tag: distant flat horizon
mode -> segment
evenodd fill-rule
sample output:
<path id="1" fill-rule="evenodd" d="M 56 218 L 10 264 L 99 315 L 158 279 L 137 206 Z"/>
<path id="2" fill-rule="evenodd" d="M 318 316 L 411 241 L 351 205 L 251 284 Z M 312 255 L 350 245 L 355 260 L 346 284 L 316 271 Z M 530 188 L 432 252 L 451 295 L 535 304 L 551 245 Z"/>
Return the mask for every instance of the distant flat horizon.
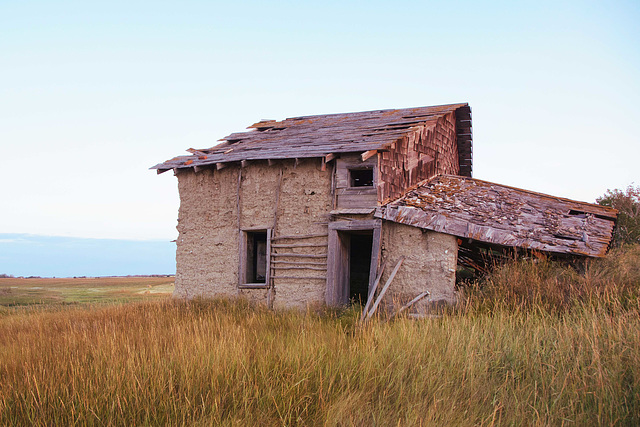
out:
<path id="1" fill-rule="evenodd" d="M 164 276 L 175 275 L 175 243 L 167 240 L 139 240 L 83 238 L 59 236 L 51 236 L 22 233 L 0 233 L 0 274 L 21 277 L 37 276 L 42 277 L 83 277 L 128 276 Z"/>

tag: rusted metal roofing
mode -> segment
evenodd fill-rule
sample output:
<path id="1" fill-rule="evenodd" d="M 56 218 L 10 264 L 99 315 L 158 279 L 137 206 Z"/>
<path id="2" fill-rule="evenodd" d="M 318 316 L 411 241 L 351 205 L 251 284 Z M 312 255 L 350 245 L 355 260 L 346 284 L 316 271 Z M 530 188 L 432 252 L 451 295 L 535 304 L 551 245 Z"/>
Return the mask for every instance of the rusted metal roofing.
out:
<path id="1" fill-rule="evenodd" d="M 593 204 L 566 199 L 460 176 L 440 175 L 423 182 L 400 198 L 376 209 L 374 217 L 487 243 L 510 247 L 520 247 L 548 252 L 589 256 L 603 256 L 608 248 L 617 216 L 615 209 Z"/>
<path id="2" fill-rule="evenodd" d="M 232 162 L 254 160 L 323 157 L 333 154 L 352 152 L 365 152 L 373 150 L 384 150 L 406 135 L 435 125 L 438 118 L 448 113 L 455 112 L 457 137 L 461 174 L 471 176 L 472 146 L 471 110 L 467 103 L 438 106 L 339 114 L 296 117 L 280 121 L 262 121 L 249 126 L 250 131 L 232 134 L 224 138 L 220 144 L 208 149 L 189 149 L 190 155 L 180 156 L 151 167 L 160 173 L 170 169 L 222 164 Z"/>

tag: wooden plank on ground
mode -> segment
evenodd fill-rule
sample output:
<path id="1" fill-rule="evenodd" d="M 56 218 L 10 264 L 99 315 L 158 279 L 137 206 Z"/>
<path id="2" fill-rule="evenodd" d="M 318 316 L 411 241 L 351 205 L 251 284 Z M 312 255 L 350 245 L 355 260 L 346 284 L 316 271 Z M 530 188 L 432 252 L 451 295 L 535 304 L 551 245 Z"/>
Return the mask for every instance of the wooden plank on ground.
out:
<path id="1" fill-rule="evenodd" d="M 392 315 L 389 320 L 390 320 L 396 317 L 406 310 L 413 306 L 413 305 L 421 300 L 425 297 L 429 295 L 430 295 L 429 291 L 424 291 L 413 299 L 403 306 Z"/>

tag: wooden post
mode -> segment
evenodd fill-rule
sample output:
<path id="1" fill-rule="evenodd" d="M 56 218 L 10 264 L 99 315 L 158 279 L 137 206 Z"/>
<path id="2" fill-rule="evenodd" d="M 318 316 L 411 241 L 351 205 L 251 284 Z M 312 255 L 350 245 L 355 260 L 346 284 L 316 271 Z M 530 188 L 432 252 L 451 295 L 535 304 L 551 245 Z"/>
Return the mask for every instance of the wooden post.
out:
<path id="1" fill-rule="evenodd" d="M 244 239 L 241 226 L 241 189 L 242 171 L 242 167 L 238 167 L 238 172 L 236 198 L 237 222 L 239 240 L 238 243 L 239 254 L 238 263 L 238 285 L 241 286 L 243 279 L 243 275 L 242 268 L 244 264 L 243 258 L 246 254 L 245 253 L 243 241 Z M 238 288 L 238 294 L 240 294 L 240 288 Z"/>
<path id="2" fill-rule="evenodd" d="M 336 204 L 337 200 L 336 195 L 336 162 L 334 162 L 332 167 L 331 178 L 331 191 L 330 196 L 331 198 L 332 208 L 330 209 L 335 210 L 336 208 Z"/>
<path id="3" fill-rule="evenodd" d="M 272 249 L 271 244 L 271 240 L 276 237 L 276 232 L 279 202 L 283 173 L 283 169 L 281 166 L 276 189 L 276 196 L 273 217 L 273 226 L 268 235 L 268 273 L 267 271 L 268 279 L 267 284 L 268 288 L 267 295 L 267 302 L 268 308 L 272 309 L 273 307 L 274 292 L 275 292 L 273 280 L 273 272 L 271 271 L 272 265 L 270 261 L 272 256 L 271 251 Z"/>
<path id="4" fill-rule="evenodd" d="M 271 259 L 271 241 L 273 234 L 274 230 L 267 230 L 267 259 L 266 278 L 265 282 L 267 287 L 267 305 L 269 309 L 273 308 L 273 289 L 272 283 L 273 277 L 271 269 L 272 268 Z"/>

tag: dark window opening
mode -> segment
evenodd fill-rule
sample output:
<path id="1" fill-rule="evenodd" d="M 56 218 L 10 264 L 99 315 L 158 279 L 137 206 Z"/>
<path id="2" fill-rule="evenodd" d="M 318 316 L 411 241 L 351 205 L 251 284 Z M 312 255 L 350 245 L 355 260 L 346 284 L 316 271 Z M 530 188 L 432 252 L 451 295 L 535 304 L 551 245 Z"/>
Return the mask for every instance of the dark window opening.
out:
<path id="1" fill-rule="evenodd" d="M 373 171 L 372 167 L 367 169 L 354 169 L 350 170 L 350 187 L 369 187 L 373 186 Z"/>
<path id="2" fill-rule="evenodd" d="M 354 233 L 350 235 L 349 260 L 349 301 L 354 304 L 361 303 L 363 306 L 366 302 L 368 297 L 369 279 L 373 238 L 373 234 L 369 231 L 364 233 Z"/>
<path id="3" fill-rule="evenodd" d="M 267 263 L 267 231 L 258 231 L 256 232 L 247 232 L 246 275 L 246 279 L 247 283 L 266 283 Z"/>

